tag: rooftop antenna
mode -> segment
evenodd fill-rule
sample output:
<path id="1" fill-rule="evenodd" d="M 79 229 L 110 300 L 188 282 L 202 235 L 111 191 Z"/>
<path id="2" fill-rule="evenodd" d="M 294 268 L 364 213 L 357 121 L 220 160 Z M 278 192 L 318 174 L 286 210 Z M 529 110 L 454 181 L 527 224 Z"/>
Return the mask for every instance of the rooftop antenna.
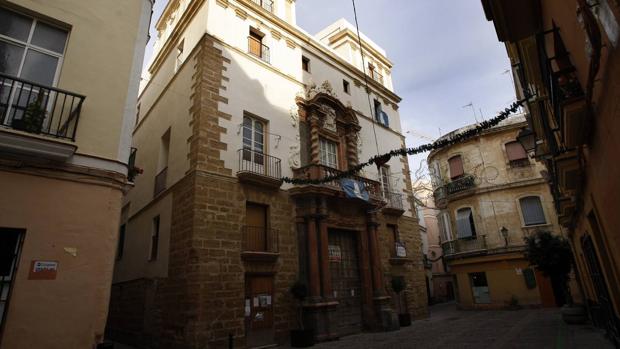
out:
<path id="1" fill-rule="evenodd" d="M 480 122 L 478 121 L 474 105 L 473 106 L 473 102 L 471 102 L 468 104 L 461 107 L 464 108 L 470 107 L 472 109 L 476 123 Z"/>

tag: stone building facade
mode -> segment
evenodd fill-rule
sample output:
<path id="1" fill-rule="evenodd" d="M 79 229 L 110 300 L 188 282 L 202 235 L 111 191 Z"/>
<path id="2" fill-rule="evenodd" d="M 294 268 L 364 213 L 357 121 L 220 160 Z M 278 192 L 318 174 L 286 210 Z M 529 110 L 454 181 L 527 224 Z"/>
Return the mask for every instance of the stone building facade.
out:
<path id="1" fill-rule="evenodd" d="M 252 347 L 285 342 L 296 325 L 297 304 L 288 290 L 298 280 L 307 285 L 310 294 L 303 304 L 304 322 L 321 341 L 364 330 L 387 330 L 397 328 L 396 305 L 416 318 L 426 317 L 426 296 L 417 216 L 412 201 L 407 158 L 392 158 L 380 169 L 370 168 L 343 181 L 294 185 L 283 183 L 282 178 L 318 179 L 341 172 L 371 157 L 404 145 L 398 113 L 399 97 L 392 91 L 391 63 L 379 45 L 362 35 L 363 64 L 353 27 L 342 19 L 313 37 L 295 25 L 295 1 L 204 0 L 200 1 L 172 0 L 155 26 L 159 32 L 145 85 L 138 100 L 139 111 L 134 132 L 134 146 L 140 149 L 136 164 L 145 171 L 126 195 L 121 224 L 123 235 L 116 264 L 108 329 L 109 337 L 144 348 L 188 348 L 225 347 L 231 339 L 236 347 Z M 397 302 L 390 289 L 392 277 L 403 277 L 408 287 Z M 344 192 L 346 184 L 357 188 L 360 199 Z M 375 107 L 369 110 L 365 78 Z M 375 144 L 374 133 L 382 142 Z"/>
<path id="2" fill-rule="evenodd" d="M 620 128 L 620 53 L 618 48 L 620 28 L 620 2 L 616 0 L 591 1 L 587 0 L 547 0 L 525 1 L 509 5 L 506 1 L 484 0 L 483 5 L 487 19 L 493 21 L 499 40 L 505 43 L 513 69 L 516 94 L 522 97 L 526 88 L 536 94 L 527 107 L 529 112 L 528 127 L 523 134 L 537 160 L 544 164 L 549 174 L 549 183 L 561 224 L 566 228 L 590 314 L 595 325 L 604 329 L 616 345 L 620 345 L 620 235 L 617 228 L 620 224 L 620 217 L 617 213 L 620 202 L 620 166 L 618 161 L 620 145 L 616 133 Z"/>
<path id="3" fill-rule="evenodd" d="M 123 192 L 131 180 L 131 123 L 134 118 L 141 66 L 147 41 L 152 0 L 118 2 L 114 6 L 94 0 L 39 1 L 24 0 L 0 1 L 0 347 L 4 349 L 31 348 L 94 348 L 103 342 L 111 286 Z"/>
<path id="4" fill-rule="evenodd" d="M 544 167 L 529 158 L 515 137 L 526 123 L 524 115 L 515 115 L 472 139 L 431 152 L 428 159 L 433 181 L 435 205 L 441 211 L 437 214 L 443 258 L 453 279 L 457 303 L 462 308 L 502 308 L 516 302 L 523 306 L 556 306 L 554 292 L 560 292 L 560 288 L 552 285 L 550 279 L 533 270 L 524 256 L 524 237 L 538 231 L 547 231 L 557 234 L 563 234 L 553 207 L 553 200 L 542 173 Z M 456 133 L 468 130 L 473 125 L 452 132 Z"/>

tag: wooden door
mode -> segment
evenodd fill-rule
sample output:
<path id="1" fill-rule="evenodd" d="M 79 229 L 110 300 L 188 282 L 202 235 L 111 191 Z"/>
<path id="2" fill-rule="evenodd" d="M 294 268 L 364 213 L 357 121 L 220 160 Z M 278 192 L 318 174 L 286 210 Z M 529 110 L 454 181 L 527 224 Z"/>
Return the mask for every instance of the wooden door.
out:
<path id="1" fill-rule="evenodd" d="M 246 227 L 245 231 L 248 251 L 257 251 L 262 252 L 267 251 L 267 241 L 266 237 L 267 221 L 267 206 L 250 203 L 246 203 Z"/>
<path id="2" fill-rule="evenodd" d="M 245 308 L 246 331 L 247 345 L 250 347 L 255 347 L 273 344 L 274 340 L 273 321 L 273 276 L 262 276 L 246 275 Z"/>
<path id="3" fill-rule="evenodd" d="M 335 312 L 335 320 L 336 318 L 335 330 L 339 335 L 343 335 L 360 332 L 362 324 L 362 294 L 356 233 L 354 232 L 330 230 L 328 239 L 328 243 L 330 251 L 330 261 L 329 266 L 331 277 L 334 297 L 339 303 Z"/>

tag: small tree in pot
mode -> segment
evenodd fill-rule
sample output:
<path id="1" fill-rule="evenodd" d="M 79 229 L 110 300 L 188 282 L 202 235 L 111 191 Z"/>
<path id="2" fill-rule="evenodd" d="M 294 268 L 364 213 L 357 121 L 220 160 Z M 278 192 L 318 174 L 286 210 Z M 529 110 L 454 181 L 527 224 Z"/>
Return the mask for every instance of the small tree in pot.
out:
<path id="1" fill-rule="evenodd" d="M 391 281 L 391 285 L 393 290 L 397 295 L 397 299 L 399 323 L 401 327 L 411 326 L 411 315 L 407 312 L 405 310 L 401 303 L 401 293 L 406 289 L 406 284 L 403 277 L 394 276 Z"/>
<path id="2" fill-rule="evenodd" d="M 308 289 L 305 283 L 298 281 L 290 287 L 290 292 L 297 301 L 297 320 L 299 329 L 290 331 L 291 343 L 291 347 L 309 347 L 314 345 L 314 332 L 310 329 L 305 329 L 303 319 L 303 302 L 308 295 Z"/>
<path id="3" fill-rule="evenodd" d="M 550 277 L 555 293 L 557 305 L 565 304 L 562 308 L 562 315 L 565 322 L 570 323 L 583 323 L 586 319 L 585 311 L 582 307 L 574 305 L 568 285 L 569 277 L 573 263 L 572 253 L 568 242 L 565 238 L 558 236 L 546 231 L 540 231 L 524 239 L 526 244 L 525 252 L 525 256 L 532 265 L 545 276 Z"/>

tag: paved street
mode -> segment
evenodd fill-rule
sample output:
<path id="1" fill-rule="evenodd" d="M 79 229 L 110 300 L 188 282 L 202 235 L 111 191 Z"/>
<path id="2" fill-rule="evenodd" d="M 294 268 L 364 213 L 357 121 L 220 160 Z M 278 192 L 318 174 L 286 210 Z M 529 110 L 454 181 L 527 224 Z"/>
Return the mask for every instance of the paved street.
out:
<path id="1" fill-rule="evenodd" d="M 613 348 L 600 331 L 589 325 L 566 325 L 562 320 L 558 309 L 547 309 L 508 311 L 457 311 L 453 304 L 431 306 L 431 315 L 429 319 L 416 321 L 409 327 L 396 332 L 384 333 L 367 333 L 344 337 L 338 341 L 319 344 L 314 348 L 387 348 L 391 349 L 404 348 L 483 348 L 487 349 L 508 348 L 587 348 L 603 349 Z"/>

